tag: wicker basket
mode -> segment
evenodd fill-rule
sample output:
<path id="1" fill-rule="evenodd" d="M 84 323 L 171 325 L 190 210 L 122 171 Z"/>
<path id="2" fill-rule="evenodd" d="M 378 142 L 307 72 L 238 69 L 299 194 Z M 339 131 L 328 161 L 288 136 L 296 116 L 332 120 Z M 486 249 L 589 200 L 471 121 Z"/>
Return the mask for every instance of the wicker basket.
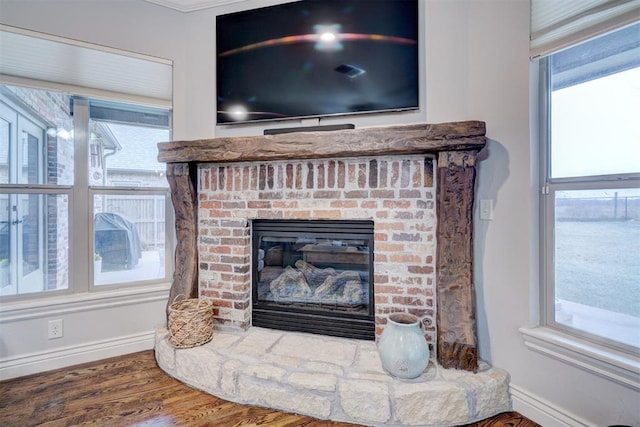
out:
<path id="1" fill-rule="evenodd" d="M 170 305 L 169 308 L 168 319 L 169 341 L 175 348 L 188 348 L 202 345 L 210 341 L 213 336 L 213 305 L 211 300 L 194 298 L 195 299 L 188 299 L 183 295 L 178 295 Z"/>

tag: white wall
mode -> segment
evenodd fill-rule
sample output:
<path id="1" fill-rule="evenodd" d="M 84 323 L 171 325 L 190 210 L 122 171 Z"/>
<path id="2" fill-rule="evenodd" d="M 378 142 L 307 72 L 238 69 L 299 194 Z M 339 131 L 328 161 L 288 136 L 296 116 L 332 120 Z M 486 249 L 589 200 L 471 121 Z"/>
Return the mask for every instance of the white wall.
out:
<path id="1" fill-rule="evenodd" d="M 637 392 L 561 362 L 526 349 L 518 328 L 530 325 L 535 316 L 537 280 L 536 204 L 534 147 L 530 144 L 529 118 L 530 114 L 528 45 L 529 3 L 525 0 L 425 0 L 426 56 L 426 116 L 429 123 L 476 119 L 486 121 L 489 143 L 481 155 L 478 179 L 478 198 L 494 200 L 495 208 L 493 221 L 475 221 L 475 281 L 477 289 L 478 325 L 481 358 L 510 372 L 515 408 L 546 426 L 570 425 L 640 424 Z M 183 14 L 136 0 L 124 2 L 93 1 L 89 2 L 14 0 L 0 2 L 0 22 L 164 57 L 175 61 L 174 137 L 179 140 L 214 136 L 215 96 L 213 82 L 215 41 L 213 37 L 216 9 Z M 29 334 L 42 326 L 26 324 L 22 336 Z M 252 6 L 275 3 L 263 0 L 247 2 Z M 123 315 L 134 321 L 139 315 L 131 311 Z"/>
<path id="2" fill-rule="evenodd" d="M 528 46 L 529 2 L 522 0 L 471 0 L 465 1 L 427 0 L 427 122 L 479 119 L 486 122 L 489 142 L 483 153 L 479 167 L 477 198 L 494 200 L 494 220 L 480 222 L 476 211 L 474 245 L 475 250 L 474 281 L 477 289 L 478 325 L 481 358 L 510 372 L 512 387 L 518 391 L 514 407 L 545 426 L 569 424 L 603 426 L 615 424 L 637 425 L 640 420 L 638 392 L 527 349 L 517 328 L 530 325 L 536 317 L 537 297 L 537 200 L 535 155 L 537 148 L 531 147 L 529 124 L 530 111 Z"/>

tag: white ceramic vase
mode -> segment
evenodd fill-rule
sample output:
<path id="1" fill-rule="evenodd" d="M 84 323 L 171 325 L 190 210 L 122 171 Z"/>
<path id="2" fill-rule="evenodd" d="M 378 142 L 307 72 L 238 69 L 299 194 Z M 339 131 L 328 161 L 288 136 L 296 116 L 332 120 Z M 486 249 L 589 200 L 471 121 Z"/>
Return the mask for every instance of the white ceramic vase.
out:
<path id="1" fill-rule="evenodd" d="M 385 327 L 378 342 L 378 350 L 383 368 L 393 376 L 405 379 L 411 379 L 420 376 L 427 366 L 429 361 L 429 348 L 419 323 L 419 319 L 415 316 L 407 313 L 394 313 L 389 316 Z"/>

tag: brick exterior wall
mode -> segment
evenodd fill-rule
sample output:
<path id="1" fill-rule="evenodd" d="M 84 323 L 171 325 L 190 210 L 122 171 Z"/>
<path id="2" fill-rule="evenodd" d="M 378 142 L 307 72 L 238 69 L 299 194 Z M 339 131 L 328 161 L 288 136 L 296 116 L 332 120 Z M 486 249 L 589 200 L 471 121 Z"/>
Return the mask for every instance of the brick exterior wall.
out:
<path id="1" fill-rule="evenodd" d="M 45 265 L 45 278 L 44 285 L 46 290 L 57 289 L 65 289 L 69 287 L 68 252 L 69 214 L 68 197 L 60 195 L 45 197 L 46 220 Z M 25 106 L 25 110 L 44 122 L 51 124 L 69 131 L 73 128 L 73 119 L 70 112 L 70 98 L 67 94 L 15 86 L 3 86 L 14 94 Z M 46 163 L 44 167 L 44 179 L 43 183 L 55 185 L 73 185 L 73 138 L 65 139 L 45 133 L 45 139 Z M 38 247 L 37 240 L 32 246 Z M 36 164 L 35 158 L 30 164 Z"/>
<path id="2" fill-rule="evenodd" d="M 376 324 L 376 336 L 380 334 L 389 313 L 402 311 L 412 313 L 420 319 L 430 343 L 435 343 L 435 286 L 436 222 L 434 169 L 436 161 L 431 157 L 406 155 L 331 159 L 274 161 L 265 163 L 200 164 L 198 168 L 198 214 L 199 292 L 201 297 L 213 299 L 216 307 L 215 320 L 217 328 L 248 329 L 251 325 L 251 219 L 321 219 L 374 220 L 374 285 Z"/>

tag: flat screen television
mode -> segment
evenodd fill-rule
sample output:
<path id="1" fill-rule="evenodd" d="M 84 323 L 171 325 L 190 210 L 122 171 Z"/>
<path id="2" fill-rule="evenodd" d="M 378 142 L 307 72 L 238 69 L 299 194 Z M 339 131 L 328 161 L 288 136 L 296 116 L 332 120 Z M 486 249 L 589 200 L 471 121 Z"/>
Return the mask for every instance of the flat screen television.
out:
<path id="1" fill-rule="evenodd" d="M 378 112 L 413 110 L 419 109 L 419 35 L 418 0 L 302 0 L 295 2 L 219 15 L 216 21 L 217 75 L 217 123 L 222 124 Z"/>

